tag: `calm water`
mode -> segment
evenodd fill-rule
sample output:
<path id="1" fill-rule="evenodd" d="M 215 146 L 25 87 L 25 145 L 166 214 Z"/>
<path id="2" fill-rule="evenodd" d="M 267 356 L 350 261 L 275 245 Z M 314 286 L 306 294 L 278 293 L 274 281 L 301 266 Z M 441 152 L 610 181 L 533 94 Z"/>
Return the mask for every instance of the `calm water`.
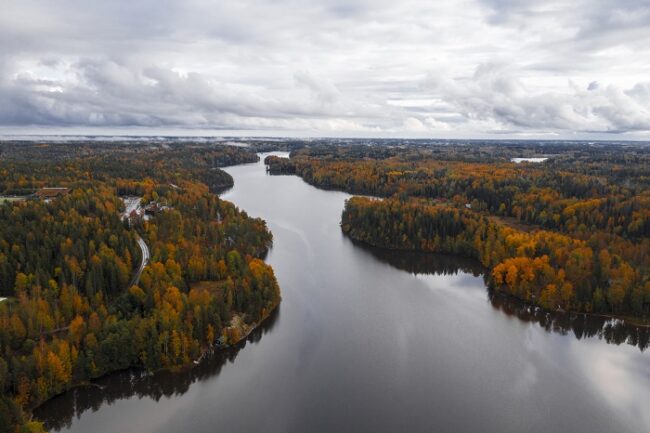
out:
<path id="1" fill-rule="evenodd" d="M 216 353 L 190 371 L 176 374 L 164 373 L 148 376 L 133 372 L 112 375 L 99 381 L 97 387 L 80 389 L 53 400 L 36 413 L 53 431 L 101 433 L 128 432 L 148 433 L 207 432 L 575 432 L 650 432 L 650 351 L 639 350 L 647 345 L 648 333 L 574 316 L 552 317 L 487 292 L 480 269 L 474 263 L 448 257 L 384 252 L 358 246 L 343 236 L 338 225 L 346 193 L 319 190 L 292 176 L 267 176 L 261 162 L 227 169 L 235 178 L 235 188 L 223 195 L 254 216 L 265 218 L 274 234 L 274 246 L 268 257 L 281 285 L 283 300 L 280 310 L 241 347 Z"/>

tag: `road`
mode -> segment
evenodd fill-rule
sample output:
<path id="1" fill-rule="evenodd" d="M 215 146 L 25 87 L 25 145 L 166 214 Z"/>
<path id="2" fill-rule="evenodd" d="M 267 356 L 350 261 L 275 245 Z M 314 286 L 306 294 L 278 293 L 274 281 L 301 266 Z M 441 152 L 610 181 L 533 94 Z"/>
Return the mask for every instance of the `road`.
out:
<path id="1" fill-rule="evenodd" d="M 130 287 L 138 284 L 140 278 L 143 271 L 145 267 L 149 262 L 150 258 L 150 253 L 149 249 L 147 245 L 141 237 L 137 234 L 137 241 L 142 253 L 142 259 L 140 265 L 138 269 L 134 275 L 129 286 Z"/>
<path id="2" fill-rule="evenodd" d="M 150 252 L 148 246 L 140 236 L 140 235 L 136 233 L 138 245 L 140 247 L 142 254 L 142 259 L 139 267 L 132 279 L 129 286 L 137 285 L 145 266 L 149 263 L 150 257 Z M 132 212 L 140 209 L 141 197 L 126 197 L 121 199 L 123 200 L 125 205 L 125 211 L 122 215 L 122 219 L 127 219 Z"/>

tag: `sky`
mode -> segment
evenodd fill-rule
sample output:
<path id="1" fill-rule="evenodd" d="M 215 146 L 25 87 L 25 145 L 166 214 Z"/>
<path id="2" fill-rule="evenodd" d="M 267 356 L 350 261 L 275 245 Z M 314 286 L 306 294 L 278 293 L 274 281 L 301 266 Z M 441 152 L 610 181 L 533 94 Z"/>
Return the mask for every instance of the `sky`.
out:
<path id="1" fill-rule="evenodd" d="M 0 134 L 77 133 L 138 133 L 194 135 L 360 136 L 377 137 L 486 138 L 650 139 L 650 0 L 457 0 L 453 1 L 373 0 L 236 0 L 205 1 L 197 0 L 0 0 Z"/>

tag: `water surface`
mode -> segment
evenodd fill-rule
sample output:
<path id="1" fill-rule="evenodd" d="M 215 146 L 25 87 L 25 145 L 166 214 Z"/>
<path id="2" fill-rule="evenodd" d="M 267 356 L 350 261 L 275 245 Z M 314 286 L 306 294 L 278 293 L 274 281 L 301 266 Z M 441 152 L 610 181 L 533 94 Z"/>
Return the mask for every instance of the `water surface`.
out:
<path id="1" fill-rule="evenodd" d="M 148 376 L 133 372 L 115 374 L 98 381 L 99 387 L 79 389 L 54 400 L 36 412 L 53 431 L 68 432 L 210 433 L 217 432 L 545 432 L 641 432 L 650 431 L 650 355 L 638 347 L 647 347 L 647 333 L 578 316 L 557 318 L 487 291 L 479 265 L 453 257 L 386 252 L 359 246 L 343 236 L 338 225 L 346 193 L 318 190 L 294 176 L 267 176 L 261 162 L 229 168 L 236 186 L 223 196 L 253 215 L 265 218 L 274 235 L 274 246 L 267 257 L 281 285 L 283 301 L 278 312 L 241 347 L 214 354 L 193 370 L 178 374 L 164 373 Z"/>

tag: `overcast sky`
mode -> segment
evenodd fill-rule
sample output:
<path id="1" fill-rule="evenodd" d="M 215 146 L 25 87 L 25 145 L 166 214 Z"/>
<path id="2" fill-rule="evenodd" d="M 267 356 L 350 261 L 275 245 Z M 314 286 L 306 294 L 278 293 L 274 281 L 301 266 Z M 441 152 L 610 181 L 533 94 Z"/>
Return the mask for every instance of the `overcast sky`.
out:
<path id="1" fill-rule="evenodd" d="M 204 1 L 196 0 L 0 0 L 0 133 L 122 132 L 137 131 L 221 134 L 235 130 L 252 135 L 468 137 L 512 137 L 650 139 L 650 0 L 457 0 L 453 1 L 369 0 L 237 0 Z"/>

